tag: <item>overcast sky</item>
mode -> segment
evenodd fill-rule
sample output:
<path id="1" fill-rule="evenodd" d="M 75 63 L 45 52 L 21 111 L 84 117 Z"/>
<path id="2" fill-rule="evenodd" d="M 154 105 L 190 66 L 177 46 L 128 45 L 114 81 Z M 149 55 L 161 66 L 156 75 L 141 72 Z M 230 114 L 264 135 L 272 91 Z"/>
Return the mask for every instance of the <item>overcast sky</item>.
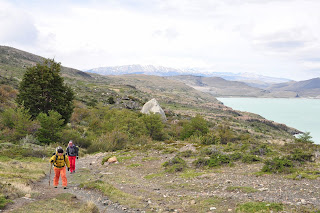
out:
<path id="1" fill-rule="evenodd" d="M 197 68 L 217 72 L 246 72 L 276 77 L 281 77 L 297 80 L 302 80 L 320 76 L 320 0 L 91 0 L 50 0 L 0 0 L 0 45 L 6 45 L 30 52 L 48 58 L 52 58 L 66 66 L 84 70 L 97 67 L 135 64 L 150 65 L 158 65 L 182 69 L 187 68 Z"/>

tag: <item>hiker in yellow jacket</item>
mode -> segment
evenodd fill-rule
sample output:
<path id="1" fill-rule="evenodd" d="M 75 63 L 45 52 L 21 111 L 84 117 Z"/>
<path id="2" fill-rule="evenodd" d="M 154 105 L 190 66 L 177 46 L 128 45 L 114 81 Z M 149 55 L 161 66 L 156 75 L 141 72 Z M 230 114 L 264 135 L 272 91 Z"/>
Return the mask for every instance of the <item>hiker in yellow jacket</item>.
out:
<path id="1" fill-rule="evenodd" d="M 67 166 L 68 172 L 70 168 L 70 164 L 68 159 L 63 152 L 63 149 L 60 147 L 58 147 L 55 154 L 50 158 L 50 163 L 54 165 L 54 170 L 55 174 L 53 182 L 54 187 L 57 188 L 57 187 L 59 183 L 60 174 L 61 174 L 62 184 L 65 190 L 67 187 L 66 168 Z"/>

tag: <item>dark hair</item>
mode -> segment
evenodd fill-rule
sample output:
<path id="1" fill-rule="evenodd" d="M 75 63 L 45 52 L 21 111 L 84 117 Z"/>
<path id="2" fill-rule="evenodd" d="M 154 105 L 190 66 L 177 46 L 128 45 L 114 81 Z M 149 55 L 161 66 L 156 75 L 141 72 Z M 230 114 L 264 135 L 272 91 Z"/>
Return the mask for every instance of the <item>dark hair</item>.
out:
<path id="1" fill-rule="evenodd" d="M 63 153 L 63 149 L 58 149 L 57 153 L 58 152 L 59 153 Z"/>

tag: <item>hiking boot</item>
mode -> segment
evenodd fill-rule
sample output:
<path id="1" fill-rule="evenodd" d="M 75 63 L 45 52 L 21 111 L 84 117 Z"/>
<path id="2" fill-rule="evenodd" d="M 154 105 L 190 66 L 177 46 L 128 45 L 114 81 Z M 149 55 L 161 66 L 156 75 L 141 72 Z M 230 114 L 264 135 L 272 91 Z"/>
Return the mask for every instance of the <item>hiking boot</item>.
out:
<path id="1" fill-rule="evenodd" d="M 54 188 L 57 188 L 57 186 L 54 186 Z"/>
<path id="2" fill-rule="evenodd" d="M 64 187 L 64 189 L 67 189 L 67 187 Z"/>

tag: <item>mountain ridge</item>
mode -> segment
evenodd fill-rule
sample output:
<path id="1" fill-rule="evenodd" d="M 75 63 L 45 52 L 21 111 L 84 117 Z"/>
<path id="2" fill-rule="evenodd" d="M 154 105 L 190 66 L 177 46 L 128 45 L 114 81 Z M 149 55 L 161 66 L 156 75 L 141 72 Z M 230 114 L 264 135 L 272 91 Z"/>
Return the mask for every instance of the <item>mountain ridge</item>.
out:
<path id="1" fill-rule="evenodd" d="M 95 68 L 84 71 L 91 73 L 95 73 L 105 75 L 112 75 L 135 74 L 142 74 L 164 76 L 187 75 L 191 75 L 209 77 L 220 77 L 226 80 L 239 81 L 256 82 L 256 84 L 261 84 L 280 83 L 290 81 L 290 79 L 270 77 L 268 76 L 259 75 L 251 73 L 242 73 L 220 72 L 213 72 L 208 69 L 196 68 L 184 69 L 180 69 L 162 66 L 146 65 L 133 64 L 133 65 L 112 66 Z"/>

